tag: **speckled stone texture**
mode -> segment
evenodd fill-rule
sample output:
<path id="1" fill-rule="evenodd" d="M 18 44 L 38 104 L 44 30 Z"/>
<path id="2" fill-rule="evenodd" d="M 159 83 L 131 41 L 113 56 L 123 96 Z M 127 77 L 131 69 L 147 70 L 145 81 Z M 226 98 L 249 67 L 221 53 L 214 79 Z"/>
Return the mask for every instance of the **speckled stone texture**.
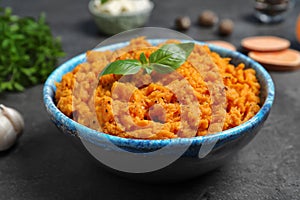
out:
<path id="1" fill-rule="evenodd" d="M 23 136 L 15 147 L 9 151 L 0 153 L 0 199 L 30 199 L 107 199 L 114 200 L 125 199 L 136 200 L 141 199 L 226 200 L 244 199 L 255 200 L 265 199 L 294 200 L 300 199 L 300 84 L 300 71 L 283 73 L 271 72 L 276 88 L 276 99 L 270 115 L 265 125 L 255 139 L 224 166 L 212 172 L 188 182 L 168 184 L 150 184 L 131 181 L 114 175 L 102 169 L 73 143 L 69 136 L 63 135 L 50 121 L 43 105 L 42 96 L 42 84 L 28 89 L 23 93 L 6 93 L 0 95 L 0 103 L 16 108 L 25 116 L 26 128 Z M 300 1 L 296 0 L 296 6 L 285 21 L 279 24 L 265 25 L 259 23 L 252 17 L 253 9 L 253 1 L 229 0 L 220 1 L 216 0 L 207 1 L 203 0 L 155 0 L 155 9 L 147 26 L 155 26 L 173 28 L 176 17 L 180 15 L 189 15 L 193 23 L 192 27 L 185 33 L 197 40 L 204 40 L 223 39 L 233 43 L 238 47 L 241 39 L 245 37 L 257 35 L 273 35 L 286 38 L 290 40 L 294 49 L 300 50 L 300 44 L 296 42 L 294 31 L 295 22 L 300 9 Z M 11 6 L 16 14 L 23 16 L 38 16 L 42 10 L 47 14 L 47 20 L 56 36 L 61 36 L 64 50 L 68 53 L 62 62 L 95 46 L 108 37 L 100 34 L 87 10 L 88 0 L 54 0 L 50 1 L 42 0 L 3 0 L 0 5 Z M 232 35 L 228 37 L 219 37 L 216 28 L 204 28 L 196 25 L 198 16 L 204 9 L 210 9 L 217 13 L 220 18 L 231 18 L 235 24 L 235 29 Z"/>

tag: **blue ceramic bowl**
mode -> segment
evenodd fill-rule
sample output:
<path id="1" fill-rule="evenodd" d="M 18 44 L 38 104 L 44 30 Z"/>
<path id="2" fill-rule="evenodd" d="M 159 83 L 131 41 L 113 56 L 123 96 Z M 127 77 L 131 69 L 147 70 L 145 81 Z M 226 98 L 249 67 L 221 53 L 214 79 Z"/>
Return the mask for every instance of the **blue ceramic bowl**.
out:
<path id="1" fill-rule="evenodd" d="M 165 180 L 170 181 L 192 178 L 219 167 L 227 161 L 236 153 L 253 139 L 264 123 L 268 116 L 272 106 L 274 98 L 274 84 L 268 72 L 259 64 L 248 57 L 240 53 L 227 50 L 213 45 L 209 45 L 210 49 L 218 53 L 223 57 L 230 57 L 233 64 L 237 64 L 243 62 L 247 68 L 252 68 L 256 71 L 257 77 L 261 86 L 261 101 L 262 103 L 260 111 L 252 118 L 248 121 L 234 128 L 222 132 L 201 137 L 160 140 L 145 140 L 121 138 L 96 131 L 77 123 L 63 114 L 55 105 L 54 99 L 56 88 L 54 83 L 61 81 L 63 75 L 73 70 L 78 64 L 86 61 L 85 53 L 75 57 L 64 63 L 60 66 L 50 75 L 45 83 L 43 93 L 45 107 L 55 125 L 62 131 L 73 138 L 78 138 L 92 155 L 96 158 L 95 151 L 101 154 L 117 155 L 121 155 L 125 152 L 130 152 L 144 154 L 160 149 L 169 145 L 175 148 L 179 148 L 188 144 L 187 150 L 173 163 L 157 170 L 145 172 L 136 170 L 136 173 L 120 170 L 114 167 L 106 167 L 111 170 L 118 173 L 129 177 L 147 181 Z M 199 150 L 205 145 L 210 143 L 215 144 L 206 156 L 199 156 Z M 122 47 L 128 45 L 128 43 L 119 43 L 100 48 L 101 51 L 108 50 L 114 50 Z M 156 154 L 150 156 L 145 162 L 151 164 L 151 161 L 156 159 Z M 155 46 L 163 40 L 148 40 Z M 165 152 L 163 156 L 169 156 Z M 202 45 L 203 43 L 195 41 Z M 172 154 L 173 151 L 168 153 Z"/>

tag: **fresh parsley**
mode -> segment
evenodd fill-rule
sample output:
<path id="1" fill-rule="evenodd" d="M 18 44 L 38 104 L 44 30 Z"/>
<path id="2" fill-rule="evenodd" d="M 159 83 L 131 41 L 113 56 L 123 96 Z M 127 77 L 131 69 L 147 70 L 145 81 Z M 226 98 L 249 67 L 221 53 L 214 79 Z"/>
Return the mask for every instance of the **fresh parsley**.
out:
<path id="1" fill-rule="evenodd" d="M 43 14 L 36 20 L 29 17 L 19 17 L 15 15 L 12 15 L 12 10 L 9 8 L 0 8 L 0 84 L 0 92 L 6 91 L 22 91 L 26 87 L 43 82 L 53 70 L 55 67 L 59 58 L 65 55 L 62 49 L 60 40 L 57 38 L 53 38 L 50 28 L 45 21 L 45 15 Z"/>
<path id="2" fill-rule="evenodd" d="M 109 1 L 110 0 L 101 0 L 101 4 L 103 4 Z"/>
<path id="3" fill-rule="evenodd" d="M 116 74 L 123 75 L 136 74 L 140 69 L 144 69 L 149 75 L 153 71 L 164 74 L 169 73 L 175 70 L 181 66 L 187 59 L 189 55 L 190 55 L 194 48 L 194 43 L 182 43 L 178 44 L 168 44 L 164 45 L 160 48 L 151 54 L 148 60 L 144 53 L 140 54 L 139 60 L 130 59 L 124 60 L 118 60 L 111 63 L 106 66 L 104 70 L 100 73 L 100 77 L 107 74 Z"/>

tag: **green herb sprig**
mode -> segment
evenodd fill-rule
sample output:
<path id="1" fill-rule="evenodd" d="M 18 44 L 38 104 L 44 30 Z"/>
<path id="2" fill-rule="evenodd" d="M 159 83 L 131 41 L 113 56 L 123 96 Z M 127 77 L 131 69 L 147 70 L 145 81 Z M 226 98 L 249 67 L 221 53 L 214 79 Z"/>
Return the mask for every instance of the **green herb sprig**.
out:
<path id="1" fill-rule="evenodd" d="M 145 69 L 146 73 L 151 74 L 153 70 L 162 74 L 166 74 L 172 72 L 178 68 L 186 61 L 188 57 L 194 49 L 194 43 L 182 43 L 178 44 L 168 44 L 164 45 L 160 48 L 151 54 L 148 60 L 144 53 L 140 54 L 139 60 L 132 59 L 120 60 L 115 61 L 107 65 L 104 70 L 100 73 L 100 77 L 104 75 L 111 74 L 126 75 L 135 74 L 141 70 L 139 69 Z"/>
<path id="2" fill-rule="evenodd" d="M 110 0 L 101 0 L 101 4 L 103 4 L 109 1 Z"/>
<path id="3" fill-rule="evenodd" d="M 45 15 L 43 14 L 36 20 L 29 17 L 22 17 L 22 18 L 12 14 L 12 10 L 9 8 L 0 8 L 0 93 L 4 91 L 22 91 L 25 87 L 40 83 L 46 80 L 47 76 L 51 73 L 56 66 L 59 57 L 61 57 L 65 55 L 62 49 L 60 40 L 57 38 L 53 38 L 50 28 L 45 21 Z"/>

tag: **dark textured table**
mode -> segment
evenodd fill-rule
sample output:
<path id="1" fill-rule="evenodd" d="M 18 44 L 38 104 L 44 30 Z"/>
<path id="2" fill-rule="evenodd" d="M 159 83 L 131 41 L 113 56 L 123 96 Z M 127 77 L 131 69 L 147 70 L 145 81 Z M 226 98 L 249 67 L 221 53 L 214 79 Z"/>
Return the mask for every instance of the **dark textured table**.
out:
<path id="1" fill-rule="evenodd" d="M 5 93 L 0 95 L 0 103 L 14 107 L 20 111 L 25 117 L 26 127 L 24 134 L 16 146 L 9 151 L 0 153 L 0 199 L 104 199 L 195 199 L 199 200 L 232 199 L 280 199 L 293 200 L 300 199 L 300 88 L 300 71 L 283 73 L 271 72 L 276 88 L 276 99 L 271 113 L 265 125 L 255 139 L 235 156 L 228 164 L 210 173 L 190 181 L 181 183 L 156 185 L 136 182 L 121 178 L 105 171 L 78 150 L 76 146 L 51 123 L 43 105 L 42 96 L 42 85 L 32 87 L 21 93 Z M 180 15 L 189 15 L 194 23 L 191 29 L 185 33 L 197 40 L 204 40 L 221 39 L 229 41 L 238 46 L 243 37 L 257 35 L 274 35 L 286 38 L 290 40 L 294 49 L 300 49 L 300 44 L 297 44 L 294 33 L 296 18 L 300 10 L 300 1 L 296 1 L 296 6 L 286 21 L 279 24 L 266 25 L 258 23 L 252 16 L 253 8 L 251 0 L 212 0 L 208 1 L 202 0 L 156 0 L 154 11 L 147 26 L 173 28 L 175 18 Z M 61 62 L 94 47 L 100 42 L 107 38 L 98 31 L 87 9 L 88 0 L 39 0 L 3 0 L 0 5 L 11 6 L 16 14 L 23 16 L 30 16 L 37 17 L 41 11 L 45 12 L 54 35 L 61 36 L 64 49 L 68 54 Z M 212 9 L 222 18 L 231 18 L 235 23 L 234 33 L 228 37 L 219 37 L 215 28 L 202 28 L 196 25 L 198 14 L 205 9 Z"/>

